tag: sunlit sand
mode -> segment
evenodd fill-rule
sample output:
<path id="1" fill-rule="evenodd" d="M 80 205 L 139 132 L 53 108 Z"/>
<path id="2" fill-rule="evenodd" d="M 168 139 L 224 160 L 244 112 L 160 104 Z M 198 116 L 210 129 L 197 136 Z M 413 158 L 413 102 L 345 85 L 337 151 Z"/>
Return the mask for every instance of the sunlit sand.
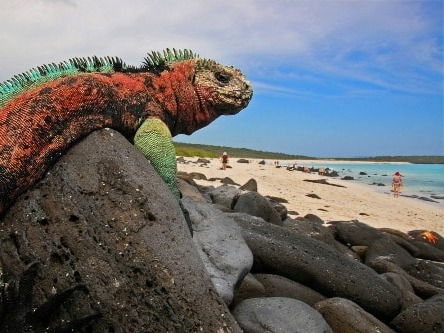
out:
<path id="1" fill-rule="evenodd" d="M 230 163 L 231 168 L 220 170 L 221 165 L 219 159 L 208 159 L 212 162 L 205 166 L 196 163 L 178 164 L 178 171 L 203 173 L 207 178 L 220 178 L 229 177 L 241 186 L 253 177 L 258 182 L 258 192 L 263 195 L 282 198 L 288 201 L 285 205 L 289 211 L 298 213 L 299 215 L 291 214 L 290 217 L 304 216 L 308 214 L 314 214 L 322 218 L 325 222 L 357 220 L 378 228 L 391 228 L 406 232 L 411 230 L 420 229 L 434 230 L 444 236 L 444 205 L 425 202 L 417 199 L 403 197 L 395 198 L 389 194 L 389 186 L 386 190 L 387 194 L 378 192 L 371 186 L 354 182 L 297 171 L 289 171 L 284 168 L 277 168 L 273 165 L 273 161 L 266 161 L 266 165 L 258 164 L 259 160 L 250 160 L 251 164 L 237 163 L 238 158 L 231 158 Z M 303 180 L 318 180 L 327 179 L 329 183 L 345 186 L 339 187 L 309 182 Z M 221 186 L 221 182 L 215 181 L 195 180 L 199 184 L 204 185 Z M 307 194 L 316 194 L 320 199 L 308 197 Z M 195 162 L 198 158 L 186 158 L 186 161 Z"/>

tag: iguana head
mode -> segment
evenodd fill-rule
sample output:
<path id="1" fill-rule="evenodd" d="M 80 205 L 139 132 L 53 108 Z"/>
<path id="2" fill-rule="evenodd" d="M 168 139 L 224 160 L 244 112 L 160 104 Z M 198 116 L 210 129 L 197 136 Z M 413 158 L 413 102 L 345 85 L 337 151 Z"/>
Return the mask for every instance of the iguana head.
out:
<path id="1" fill-rule="evenodd" d="M 195 73 L 194 81 L 201 103 L 214 108 L 219 114 L 230 115 L 237 113 L 247 106 L 252 97 L 253 93 L 251 83 L 247 80 L 240 70 L 230 67 L 221 65 L 214 61 L 210 60 L 203 60 L 199 59 L 197 62 L 197 69 Z"/>
<path id="2" fill-rule="evenodd" d="M 165 92 L 169 88 L 167 82 L 172 83 L 170 98 L 174 100 L 174 104 L 168 106 L 169 118 L 166 122 L 169 126 L 173 136 L 179 134 L 190 134 L 203 127 L 222 115 L 232 115 L 237 113 L 247 106 L 253 95 L 252 85 L 239 70 L 229 66 L 225 66 L 211 60 L 201 58 L 190 51 L 174 51 L 166 50 L 164 54 L 156 53 L 145 60 L 145 65 L 160 72 L 157 84 L 162 87 L 163 95 L 167 96 Z M 168 105 L 168 101 L 163 101 L 162 105 Z"/>

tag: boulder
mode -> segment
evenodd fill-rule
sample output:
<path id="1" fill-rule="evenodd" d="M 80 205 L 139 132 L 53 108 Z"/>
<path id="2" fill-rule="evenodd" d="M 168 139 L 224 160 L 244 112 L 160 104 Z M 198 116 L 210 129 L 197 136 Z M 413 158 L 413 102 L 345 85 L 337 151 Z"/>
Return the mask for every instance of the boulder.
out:
<path id="1" fill-rule="evenodd" d="M 214 204 L 226 207 L 228 210 L 232 210 L 234 206 L 235 202 L 235 198 L 245 192 L 233 186 L 222 185 L 216 188 L 210 189 L 209 194 Z"/>
<path id="2" fill-rule="evenodd" d="M 413 240 L 421 241 L 426 243 L 442 251 L 444 251 L 444 237 L 443 237 L 439 234 L 433 231 L 429 230 L 413 230 L 407 233 L 415 239 Z"/>
<path id="3" fill-rule="evenodd" d="M 393 285 L 398 288 L 401 293 L 402 301 L 402 310 L 404 310 L 408 307 L 414 304 L 420 303 L 423 301 L 420 297 L 416 295 L 413 288 L 411 284 L 407 278 L 397 273 L 388 272 L 381 274 L 382 279 L 383 278 Z"/>
<path id="4" fill-rule="evenodd" d="M 233 207 L 233 211 L 238 212 L 245 213 L 254 216 L 260 217 L 266 221 L 274 224 L 281 225 L 282 223 L 281 216 L 274 208 L 270 201 L 265 198 L 256 192 L 246 192 L 240 194 L 237 199 Z"/>
<path id="5" fill-rule="evenodd" d="M 195 163 L 200 164 L 207 164 L 211 163 L 211 161 L 207 159 L 203 158 L 198 158 Z"/>
<path id="6" fill-rule="evenodd" d="M 264 197 L 269 201 L 272 206 L 278 213 L 282 222 L 283 221 L 287 218 L 288 211 L 286 207 L 281 203 L 278 201 L 276 201 L 272 198 L 268 196 Z"/>
<path id="7" fill-rule="evenodd" d="M 364 333 L 396 333 L 385 324 L 367 312 L 352 301 L 342 298 L 335 297 L 318 302 L 315 307 L 322 315 L 334 332 L 347 333 L 357 333 L 355 332 Z"/>
<path id="8" fill-rule="evenodd" d="M 444 251 L 441 250 L 433 246 L 427 242 L 416 240 L 411 241 L 411 242 L 415 247 L 419 249 L 419 252 L 417 256 L 419 258 L 431 260 L 433 261 L 444 262 Z"/>
<path id="9" fill-rule="evenodd" d="M 291 298 L 270 297 L 266 298 L 255 298 L 244 300 L 235 307 L 232 312 L 244 333 L 260 333 L 269 332 L 292 333 L 296 332 L 301 333 L 334 333 L 332 331 L 319 312 L 315 311 L 313 308 L 302 302 Z"/>
<path id="10" fill-rule="evenodd" d="M 419 250 L 408 241 L 401 234 L 397 235 L 392 231 L 390 233 L 380 230 L 358 221 L 352 221 L 340 222 L 334 222 L 334 229 L 336 234 L 336 238 L 344 243 L 353 246 L 370 246 L 380 239 L 386 239 L 383 243 L 387 251 L 390 252 L 390 247 L 396 250 L 398 248 L 396 244 L 403 247 L 406 250 L 413 256 L 419 255 Z M 378 245 L 382 247 L 382 243 Z"/>
<path id="11" fill-rule="evenodd" d="M 221 179 L 220 182 L 225 185 L 235 185 L 239 186 L 239 184 L 237 184 L 234 180 L 229 177 L 225 177 Z"/>
<path id="12" fill-rule="evenodd" d="M 393 263 L 414 277 L 444 290 L 444 267 L 436 264 L 432 262 L 415 258 L 406 250 L 388 238 L 379 238 L 372 243 L 368 248 L 366 254 L 365 263 L 369 266 L 373 268 L 375 263 L 382 259 Z"/>
<path id="13" fill-rule="evenodd" d="M 375 271 L 368 267 L 347 257 L 341 253 L 319 241 L 290 231 L 282 227 L 268 223 L 261 219 L 242 214 L 230 214 L 241 227 L 243 236 L 253 253 L 254 259 L 253 272 L 265 272 L 284 276 L 313 289 L 327 297 L 340 297 L 350 299 L 379 318 L 386 318 L 390 319 L 397 315 L 401 306 L 401 296 L 399 291 L 393 286 L 379 277 Z"/>
<path id="14" fill-rule="evenodd" d="M 400 332 L 407 333 L 421 333 L 444 332 L 444 293 L 430 298 L 421 303 L 415 304 L 403 311 L 396 317 L 394 319 L 391 324 Z"/>
<path id="15" fill-rule="evenodd" d="M 211 203 L 211 199 L 206 195 L 200 192 L 196 186 L 192 185 L 188 182 L 181 179 L 178 179 L 178 186 L 181 193 L 184 197 L 192 198 L 193 201 Z"/>
<path id="16" fill-rule="evenodd" d="M 252 178 L 252 179 L 249 180 L 243 185 L 238 189 L 248 191 L 258 192 L 258 185 L 256 180 Z"/>
<path id="17" fill-rule="evenodd" d="M 234 220 L 227 216 L 219 210 L 205 203 L 201 203 L 192 201 L 188 198 L 184 197 L 181 202 L 189 215 L 192 224 L 193 232 L 193 240 L 197 247 L 200 255 L 210 275 L 212 281 L 217 291 L 228 306 L 232 302 L 235 287 L 241 282 L 244 277 L 251 269 L 253 262 L 253 257 L 251 252 L 241 235 L 241 230 Z"/>
<path id="18" fill-rule="evenodd" d="M 263 285 L 259 282 L 253 274 L 248 273 L 242 281 L 238 288 L 235 291 L 234 297 L 230 307 L 234 307 L 242 301 L 246 299 L 253 298 L 259 298 L 265 296 L 265 289 Z"/>
<path id="19" fill-rule="evenodd" d="M 55 292 L 79 283 L 85 284 L 89 290 L 89 295 L 77 294 L 65 305 L 63 311 L 54 314 L 57 321 L 74 319 L 93 312 L 101 312 L 102 318 L 91 324 L 93 332 L 195 332 L 240 331 L 224 302 L 217 293 L 194 245 L 184 218 L 177 201 L 145 158 L 120 133 L 110 130 L 102 130 L 93 133 L 67 152 L 40 182 L 21 196 L 4 217 L 0 235 L 0 250 L 2 262 L 12 276 L 17 277 L 30 262 L 37 261 L 41 262 L 34 289 L 34 304 L 41 304 Z"/>
<path id="20" fill-rule="evenodd" d="M 249 162 L 250 161 L 246 159 L 242 159 L 242 158 L 238 160 L 237 159 L 237 163 L 241 163 L 248 164 Z"/>
<path id="21" fill-rule="evenodd" d="M 293 298 L 301 301 L 313 307 L 316 303 L 325 299 L 325 297 L 319 293 L 297 282 L 291 280 L 282 276 L 270 274 L 254 274 L 254 277 L 260 282 L 264 289 L 263 296 L 268 297 L 282 297 Z"/>
<path id="22" fill-rule="evenodd" d="M 334 237 L 334 231 L 331 229 L 323 226 L 322 220 L 318 217 L 312 214 L 309 214 L 304 217 L 298 217 L 294 219 L 289 218 L 284 221 L 283 226 L 288 229 L 311 238 L 317 239 L 343 253 L 354 259 L 360 260 L 356 253 L 351 250 L 343 244 L 337 241 Z"/>

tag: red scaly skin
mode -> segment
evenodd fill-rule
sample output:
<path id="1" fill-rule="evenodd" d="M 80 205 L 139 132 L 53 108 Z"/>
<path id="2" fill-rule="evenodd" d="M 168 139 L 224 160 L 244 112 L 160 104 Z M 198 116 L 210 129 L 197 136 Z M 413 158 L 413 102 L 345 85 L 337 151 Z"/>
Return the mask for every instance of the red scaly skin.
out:
<path id="1" fill-rule="evenodd" d="M 107 127 L 116 129 L 131 140 L 141 122 L 151 116 L 161 119 L 169 128 L 173 136 L 181 133 L 189 134 L 205 126 L 222 114 L 230 114 L 237 113 L 248 104 L 252 94 L 251 87 L 238 70 L 233 76 L 240 75 L 243 86 L 239 88 L 244 93 L 242 97 L 236 97 L 240 102 L 232 106 L 232 110 L 227 110 L 228 104 L 220 105 L 215 94 L 218 87 L 212 87 L 208 84 L 203 86 L 195 82 L 197 67 L 197 59 L 180 61 L 159 74 L 148 72 L 126 73 L 87 73 L 71 75 L 48 82 L 18 95 L 0 110 L 0 216 L 11 203 L 37 180 L 42 177 L 46 170 L 75 142 L 95 130 Z M 231 73 L 235 70 L 227 67 Z"/>

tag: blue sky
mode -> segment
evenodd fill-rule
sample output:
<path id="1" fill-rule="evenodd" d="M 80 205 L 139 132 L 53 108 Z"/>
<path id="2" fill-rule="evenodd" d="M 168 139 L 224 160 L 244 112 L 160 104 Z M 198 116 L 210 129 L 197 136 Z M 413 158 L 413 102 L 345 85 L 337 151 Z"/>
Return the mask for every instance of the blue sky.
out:
<path id="1" fill-rule="evenodd" d="M 191 49 L 204 57 L 240 68 L 253 83 L 254 97 L 247 109 L 235 116 L 221 118 L 190 136 L 177 136 L 176 141 L 230 146 L 320 157 L 344 157 L 390 155 L 444 155 L 443 72 L 443 1 L 439 0 L 241 0 L 195 0 L 191 1 L 153 0 L 101 1 L 87 0 L 0 0 L 0 46 L 0 81 L 4 81 L 17 74 L 42 64 L 61 61 L 77 56 L 120 56 L 127 64 L 140 65 L 147 52 L 171 47 Z"/>

